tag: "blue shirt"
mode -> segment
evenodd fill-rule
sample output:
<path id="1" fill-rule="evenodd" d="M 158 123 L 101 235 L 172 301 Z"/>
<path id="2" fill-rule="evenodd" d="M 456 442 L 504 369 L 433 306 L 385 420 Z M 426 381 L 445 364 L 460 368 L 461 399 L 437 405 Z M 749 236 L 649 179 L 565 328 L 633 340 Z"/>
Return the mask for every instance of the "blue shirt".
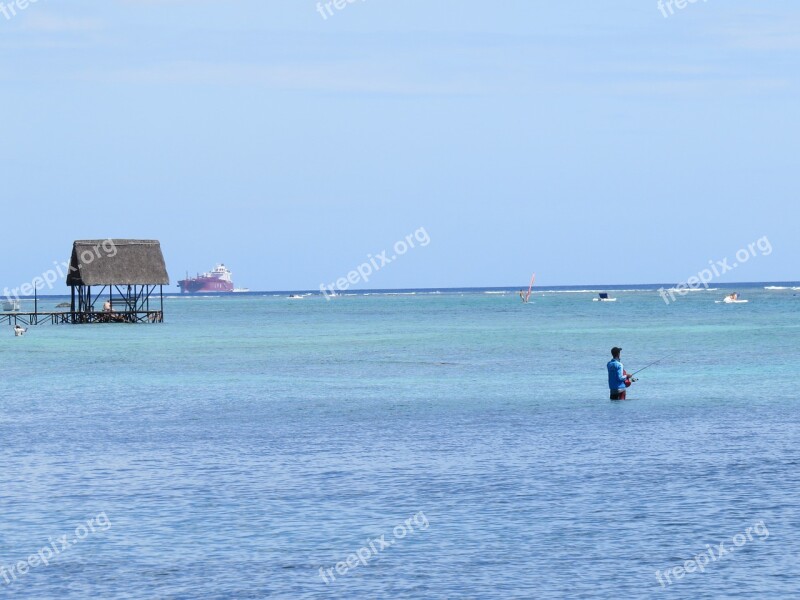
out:
<path id="1" fill-rule="evenodd" d="M 613 359 L 607 364 L 609 384 L 610 390 L 620 390 L 626 388 L 625 383 L 626 378 L 623 373 L 624 369 L 622 363 L 617 359 Z"/>

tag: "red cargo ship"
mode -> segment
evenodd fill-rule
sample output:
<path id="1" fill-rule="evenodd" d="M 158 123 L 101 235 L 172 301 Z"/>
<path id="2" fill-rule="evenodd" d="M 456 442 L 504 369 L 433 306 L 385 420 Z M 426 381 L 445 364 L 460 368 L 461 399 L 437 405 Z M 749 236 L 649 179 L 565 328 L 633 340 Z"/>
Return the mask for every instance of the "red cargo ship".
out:
<path id="1" fill-rule="evenodd" d="M 195 278 L 189 278 L 187 273 L 187 278 L 178 282 L 180 288 L 182 293 L 199 293 L 222 292 L 234 292 L 234 287 L 231 271 L 223 264 L 218 264 L 212 271 L 197 275 Z"/>

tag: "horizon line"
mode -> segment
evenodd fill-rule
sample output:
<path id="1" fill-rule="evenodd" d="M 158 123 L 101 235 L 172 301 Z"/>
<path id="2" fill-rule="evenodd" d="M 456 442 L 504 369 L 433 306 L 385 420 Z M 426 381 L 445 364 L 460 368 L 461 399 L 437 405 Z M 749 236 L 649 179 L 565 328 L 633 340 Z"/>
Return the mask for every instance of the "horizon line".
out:
<path id="1" fill-rule="evenodd" d="M 342 290 L 337 290 L 337 293 L 391 292 L 414 291 L 454 291 L 487 290 L 510 291 L 525 288 L 518 285 L 510 286 L 466 286 L 432 287 L 371 288 L 365 288 Z M 579 289 L 593 288 L 586 291 L 592 291 L 596 288 L 611 289 L 636 287 L 656 291 L 667 286 L 676 287 L 682 283 L 635 283 L 633 284 L 569 284 L 534 287 L 534 290 L 552 290 L 568 288 Z M 185 294 L 179 291 L 172 293 L 168 291 L 169 295 L 203 296 L 216 295 L 231 296 L 251 294 L 277 293 L 323 293 L 318 289 L 276 289 L 274 290 L 249 290 L 245 292 L 216 292 L 194 293 Z M 742 281 L 738 282 L 721 283 L 707 286 L 696 286 L 690 289 L 702 289 L 711 290 L 722 287 L 765 285 L 800 286 L 800 281 Z M 18 295 L 18 299 L 28 299 L 70 296 L 69 289 L 65 293 L 41 294 L 26 296 Z"/>

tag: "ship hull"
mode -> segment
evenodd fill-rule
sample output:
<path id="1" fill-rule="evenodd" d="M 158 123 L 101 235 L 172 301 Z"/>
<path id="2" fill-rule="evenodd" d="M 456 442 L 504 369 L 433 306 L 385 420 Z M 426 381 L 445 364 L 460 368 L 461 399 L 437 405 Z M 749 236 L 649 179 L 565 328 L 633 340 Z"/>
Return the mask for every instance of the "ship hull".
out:
<path id="1" fill-rule="evenodd" d="M 182 280 L 177 283 L 180 288 L 182 293 L 210 293 L 233 292 L 234 286 L 232 282 L 222 280 L 215 278 L 196 278 L 192 279 Z"/>

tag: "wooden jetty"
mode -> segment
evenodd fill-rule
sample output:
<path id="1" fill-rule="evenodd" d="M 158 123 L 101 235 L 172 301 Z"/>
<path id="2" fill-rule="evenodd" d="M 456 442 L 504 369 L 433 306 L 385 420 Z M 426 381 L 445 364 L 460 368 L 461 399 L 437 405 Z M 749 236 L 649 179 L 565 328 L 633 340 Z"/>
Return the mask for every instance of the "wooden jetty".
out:
<path id="1" fill-rule="evenodd" d="M 92 312 L 76 313 L 69 311 L 22 312 L 0 312 L 0 324 L 29 326 L 45 324 L 78 324 L 101 323 L 163 323 L 163 310 L 145 310 L 137 311 Z"/>
<path id="2" fill-rule="evenodd" d="M 70 310 L 40 312 L 36 300 L 34 312 L 0 312 L 0 324 L 18 325 L 61 324 L 127 323 L 162 323 L 164 319 L 163 302 L 163 286 L 170 283 L 159 241 L 153 240 L 104 239 L 74 241 L 67 282 L 71 290 Z"/>

